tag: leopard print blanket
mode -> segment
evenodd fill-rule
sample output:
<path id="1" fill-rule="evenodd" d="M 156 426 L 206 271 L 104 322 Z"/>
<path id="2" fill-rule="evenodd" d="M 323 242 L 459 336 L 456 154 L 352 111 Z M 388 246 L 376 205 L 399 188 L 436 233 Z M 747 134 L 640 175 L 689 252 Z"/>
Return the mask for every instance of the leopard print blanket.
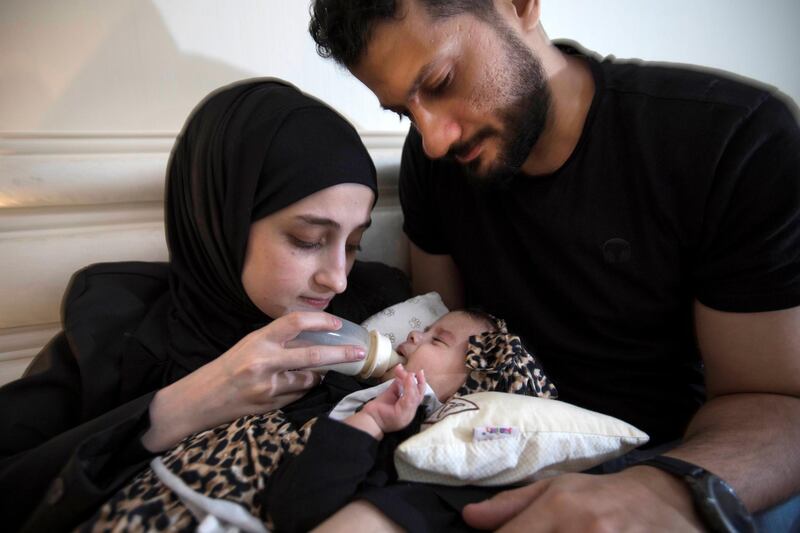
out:
<path id="1" fill-rule="evenodd" d="M 162 463 L 191 489 L 212 498 L 229 500 L 242 505 L 257 517 L 260 513 L 260 502 L 256 495 L 264 488 L 267 478 L 277 467 L 284 454 L 298 454 L 304 447 L 316 418 L 310 420 L 298 428 L 288 421 L 281 411 L 277 410 L 258 415 L 244 416 L 232 422 L 192 435 L 173 448 L 162 457 Z M 93 518 L 76 530 L 83 532 L 136 532 L 155 531 L 194 532 L 199 522 L 184 504 L 158 477 L 152 469 L 148 468 L 139 474 L 100 508 Z"/>
<path id="2" fill-rule="evenodd" d="M 259 494 L 265 487 L 268 477 L 278 466 L 284 454 L 299 454 L 304 447 L 316 418 L 296 428 L 281 411 L 272 411 L 264 414 L 245 416 L 230 423 L 192 435 L 164 455 L 161 462 L 190 488 L 206 496 L 238 503 L 255 516 L 263 516 Z M 457 394 L 461 396 L 481 391 L 498 391 L 550 398 L 557 398 L 557 390 L 545 375 L 536 358 L 527 351 L 518 337 L 508 332 L 504 321 L 495 318 L 494 330 L 470 338 L 465 363 L 471 371 Z M 130 483 L 103 505 L 93 518 L 77 530 L 83 532 L 147 532 L 160 531 L 183 532 L 195 531 L 199 524 L 193 514 L 149 467 L 135 477 Z"/>

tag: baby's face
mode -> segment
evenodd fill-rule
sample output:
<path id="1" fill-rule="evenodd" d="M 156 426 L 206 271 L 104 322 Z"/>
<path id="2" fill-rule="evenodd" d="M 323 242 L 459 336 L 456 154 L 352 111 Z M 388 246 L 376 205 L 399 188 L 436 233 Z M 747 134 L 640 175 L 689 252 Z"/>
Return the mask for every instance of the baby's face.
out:
<path id="1" fill-rule="evenodd" d="M 406 370 L 413 373 L 423 369 L 427 380 L 442 402 L 452 396 L 464 382 L 469 371 L 465 364 L 465 360 L 469 337 L 480 334 L 489 329 L 484 321 L 462 312 L 456 311 L 445 315 L 423 331 L 412 331 L 408 336 L 407 340 L 398 346 L 396 351 L 407 358 Z"/>

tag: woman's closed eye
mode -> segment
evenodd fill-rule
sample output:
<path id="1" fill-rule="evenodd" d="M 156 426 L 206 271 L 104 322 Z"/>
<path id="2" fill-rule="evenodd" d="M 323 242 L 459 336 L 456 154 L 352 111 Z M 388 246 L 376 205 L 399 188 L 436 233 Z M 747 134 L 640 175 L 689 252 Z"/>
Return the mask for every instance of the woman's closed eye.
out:
<path id="1" fill-rule="evenodd" d="M 296 247 L 305 250 L 310 250 L 317 249 L 321 248 L 324 243 L 324 240 L 307 240 L 299 238 L 295 236 L 290 235 L 289 238 L 291 243 Z"/>
<path id="2" fill-rule="evenodd" d="M 292 245 L 303 250 L 316 250 L 321 248 L 327 244 L 326 238 L 320 238 L 316 239 L 312 238 L 302 238 L 297 236 L 289 235 L 289 239 Z M 345 243 L 345 250 L 347 254 L 354 254 L 363 250 L 359 241 L 354 243 Z"/>

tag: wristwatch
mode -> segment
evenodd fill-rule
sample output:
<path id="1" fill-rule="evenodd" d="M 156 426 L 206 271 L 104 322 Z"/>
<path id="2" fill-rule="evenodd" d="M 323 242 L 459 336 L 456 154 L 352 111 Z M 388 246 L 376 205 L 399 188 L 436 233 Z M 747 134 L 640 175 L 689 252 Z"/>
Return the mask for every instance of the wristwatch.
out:
<path id="1" fill-rule="evenodd" d="M 666 456 L 657 456 L 634 464 L 655 467 L 674 475 L 684 480 L 690 488 L 696 509 L 704 524 L 709 530 L 715 533 L 753 533 L 757 531 L 752 517 L 732 488 L 722 479 L 701 467 L 682 460 Z"/>

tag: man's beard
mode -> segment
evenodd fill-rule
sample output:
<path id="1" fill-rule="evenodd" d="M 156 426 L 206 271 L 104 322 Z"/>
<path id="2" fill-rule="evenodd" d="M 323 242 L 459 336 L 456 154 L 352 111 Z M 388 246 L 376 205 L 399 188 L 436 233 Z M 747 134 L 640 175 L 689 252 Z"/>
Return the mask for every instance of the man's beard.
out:
<path id="1" fill-rule="evenodd" d="M 468 173 L 482 182 L 506 182 L 520 170 L 544 130 L 550 107 L 551 96 L 543 68 L 539 60 L 523 42 L 505 25 L 495 27 L 498 35 L 505 44 L 508 68 L 510 69 L 513 82 L 510 88 L 512 103 L 498 112 L 504 127 L 502 133 L 491 127 L 482 128 L 470 141 L 468 146 L 462 145 L 455 146 L 448 152 L 448 156 L 464 155 L 480 142 L 493 136 L 499 138 L 499 150 L 496 159 L 488 163 L 488 169 L 480 171 L 481 157 L 465 165 Z"/>

